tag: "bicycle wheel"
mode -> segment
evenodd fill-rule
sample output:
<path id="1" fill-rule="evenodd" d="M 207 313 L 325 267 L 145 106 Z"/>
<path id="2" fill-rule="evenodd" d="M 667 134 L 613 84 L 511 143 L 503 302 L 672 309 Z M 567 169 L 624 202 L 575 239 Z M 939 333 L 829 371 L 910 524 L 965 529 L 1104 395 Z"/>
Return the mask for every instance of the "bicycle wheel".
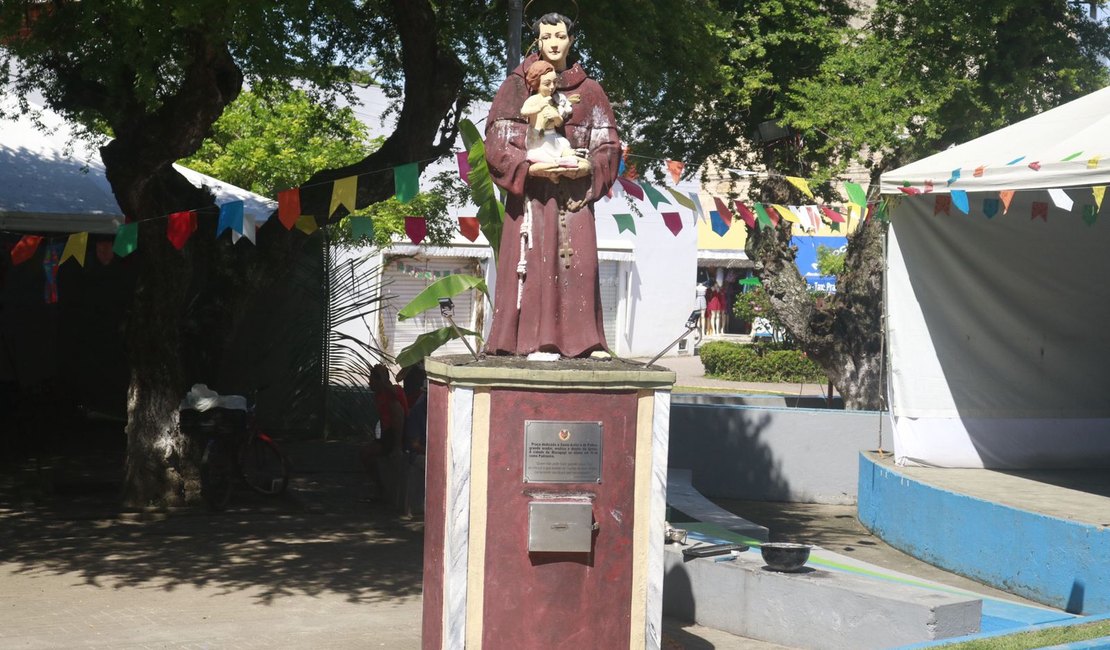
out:
<path id="1" fill-rule="evenodd" d="M 284 456 L 273 441 L 263 433 L 251 437 L 244 448 L 241 464 L 244 479 L 251 488 L 260 493 L 270 495 L 277 495 L 283 493 L 287 487 L 288 481 L 288 464 Z"/>
<path id="2" fill-rule="evenodd" d="M 202 497 L 209 509 L 215 511 L 220 511 L 226 508 L 234 488 L 235 476 L 233 462 L 226 443 L 216 439 L 208 440 L 200 467 L 201 491 Z"/>

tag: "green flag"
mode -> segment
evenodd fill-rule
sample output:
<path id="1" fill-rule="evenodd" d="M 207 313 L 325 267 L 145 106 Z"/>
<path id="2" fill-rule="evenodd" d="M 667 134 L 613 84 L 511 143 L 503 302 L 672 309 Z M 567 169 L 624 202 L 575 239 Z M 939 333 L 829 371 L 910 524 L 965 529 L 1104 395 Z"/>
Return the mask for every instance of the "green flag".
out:
<path id="1" fill-rule="evenodd" d="M 672 188 L 667 188 L 668 191 L 680 205 L 694 211 L 698 211 L 693 201 L 689 197 L 684 195 Z"/>
<path id="2" fill-rule="evenodd" d="M 1099 207 L 1095 205 L 1084 205 L 1082 218 L 1087 225 L 1093 225 L 1097 219 L 1099 210 Z"/>
<path id="3" fill-rule="evenodd" d="M 618 228 L 618 234 L 626 230 L 630 231 L 634 234 L 636 234 L 635 222 L 633 216 L 630 214 L 625 213 L 623 214 L 614 214 L 613 216 Z"/>
<path id="4" fill-rule="evenodd" d="M 408 203 L 415 197 L 419 190 L 419 169 L 417 163 L 408 163 L 394 168 L 395 180 L 395 188 L 396 198 L 402 203 Z"/>
<path id="5" fill-rule="evenodd" d="M 861 209 L 865 210 L 867 205 L 866 193 L 859 184 L 849 182 L 844 185 L 850 202 L 861 207 Z"/>
<path id="6" fill-rule="evenodd" d="M 118 230 L 113 245 L 113 253 L 121 258 L 129 255 L 137 249 L 138 222 L 121 225 Z"/>
<path id="7" fill-rule="evenodd" d="M 648 198 L 651 202 L 654 208 L 658 208 L 661 203 L 666 203 L 669 205 L 670 203 L 657 189 L 645 181 L 638 181 L 638 183 L 644 190 Z"/>
<path id="8" fill-rule="evenodd" d="M 757 216 L 757 220 L 761 227 L 773 227 L 773 223 L 764 206 L 760 203 L 754 203 L 753 206 Z"/>
<path id="9" fill-rule="evenodd" d="M 360 216 L 351 218 L 350 222 L 352 237 L 356 241 L 362 238 L 372 239 L 374 234 L 374 228 L 372 218 L 364 216 Z"/>

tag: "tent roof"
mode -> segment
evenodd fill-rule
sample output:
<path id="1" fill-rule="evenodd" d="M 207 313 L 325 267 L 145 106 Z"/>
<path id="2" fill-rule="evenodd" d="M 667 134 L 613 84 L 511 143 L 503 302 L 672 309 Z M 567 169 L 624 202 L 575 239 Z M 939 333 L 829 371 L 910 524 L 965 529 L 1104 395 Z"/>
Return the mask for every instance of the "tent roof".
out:
<path id="1" fill-rule="evenodd" d="M 1049 189 L 1110 183 L 1110 86 L 1012 125 L 883 174 L 881 178 L 882 194 L 896 194 L 906 181 L 921 190 L 927 181 L 932 181 L 937 192 L 960 189 L 972 192 L 1029 189 Z M 948 182 L 954 170 L 961 170 L 959 179 L 949 186 Z M 974 177 L 975 169 L 985 166 L 981 177 Z M 1028 166 L 1033 162 L 1039 163 L 1039 172 Z M 1088 163 L 1095 157 L 1102 158 L 1091 167 Z"/>
<path id="2" fill-rule="evenodd" d="M 114 233 L 124 219 L 107 180 L 98 147 L 74 138 L 74 128 L 53 111 L 32 106 L 38 113 L 36 118 L 24 114 L 14 119 L 0 119 L 0 230 L 47 232 L 75 232 Z M 214 192 L 217 204 L 240 199 L 244 202 L 244 212 L 253 216 L 260 225 L 276 208 L 276 203 L 264 197 L 180 166 L 174 165 L 194 185 L 207 187 Z M 3 111 L 15 111 L 15 101 L 3 100 Z M 36 119 L 46 130 L 35 124 Z"/>

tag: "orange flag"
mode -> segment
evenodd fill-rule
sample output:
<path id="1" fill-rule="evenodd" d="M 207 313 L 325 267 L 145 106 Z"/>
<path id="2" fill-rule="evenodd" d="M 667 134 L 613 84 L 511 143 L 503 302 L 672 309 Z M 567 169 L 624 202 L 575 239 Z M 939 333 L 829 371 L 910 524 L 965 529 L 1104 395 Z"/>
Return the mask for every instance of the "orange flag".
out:
<path id="1" fill-rule="evenodd" d="M 43 238 L 36 235 L 24 235 L 14 247 L 11 251 L 12 264 L 17 265 L 27 261 L 32 257 L 37 250 Z"/>
<path id="2" fill-rule="evenodd" d="M 1000 198 L 1003 204 L 1003 214 L 1007 213 L 1011 203 L 1013 197 L 1015 193 L 1013 190 L 1004 190 L 999 192 Z"/>
<path id="3" fill-rule="evenodd" d="M 480 232 L 480 225 L 477 217 L 459 217 L 459 228 L 462 235 L 472 242 L 476 240 Z"/>
<path id="4" fill-rule="evenodd" d="M 301 210 L 299 188 L 292 188 L 278 192 L 278 217 L 283 226 L 288 230 L 292 229 L 297 222 L 301 214 Z"/>

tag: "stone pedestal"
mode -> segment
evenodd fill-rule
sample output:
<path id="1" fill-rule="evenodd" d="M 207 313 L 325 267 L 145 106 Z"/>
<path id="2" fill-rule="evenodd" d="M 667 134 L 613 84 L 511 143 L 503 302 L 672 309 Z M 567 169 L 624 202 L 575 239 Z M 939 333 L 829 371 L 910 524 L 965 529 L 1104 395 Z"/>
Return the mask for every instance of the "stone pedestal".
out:
<path id="1" fill-rule="evenodd" d="M 423 648 L 659 648 L 661 635 L 664 524 L 670 392 L 676 376 L 672 372 L 621 361 L 568 360 L 544 363 L 505 358 L 442 357 L 428 360 L 429 406 L 425 530 Z"/>

